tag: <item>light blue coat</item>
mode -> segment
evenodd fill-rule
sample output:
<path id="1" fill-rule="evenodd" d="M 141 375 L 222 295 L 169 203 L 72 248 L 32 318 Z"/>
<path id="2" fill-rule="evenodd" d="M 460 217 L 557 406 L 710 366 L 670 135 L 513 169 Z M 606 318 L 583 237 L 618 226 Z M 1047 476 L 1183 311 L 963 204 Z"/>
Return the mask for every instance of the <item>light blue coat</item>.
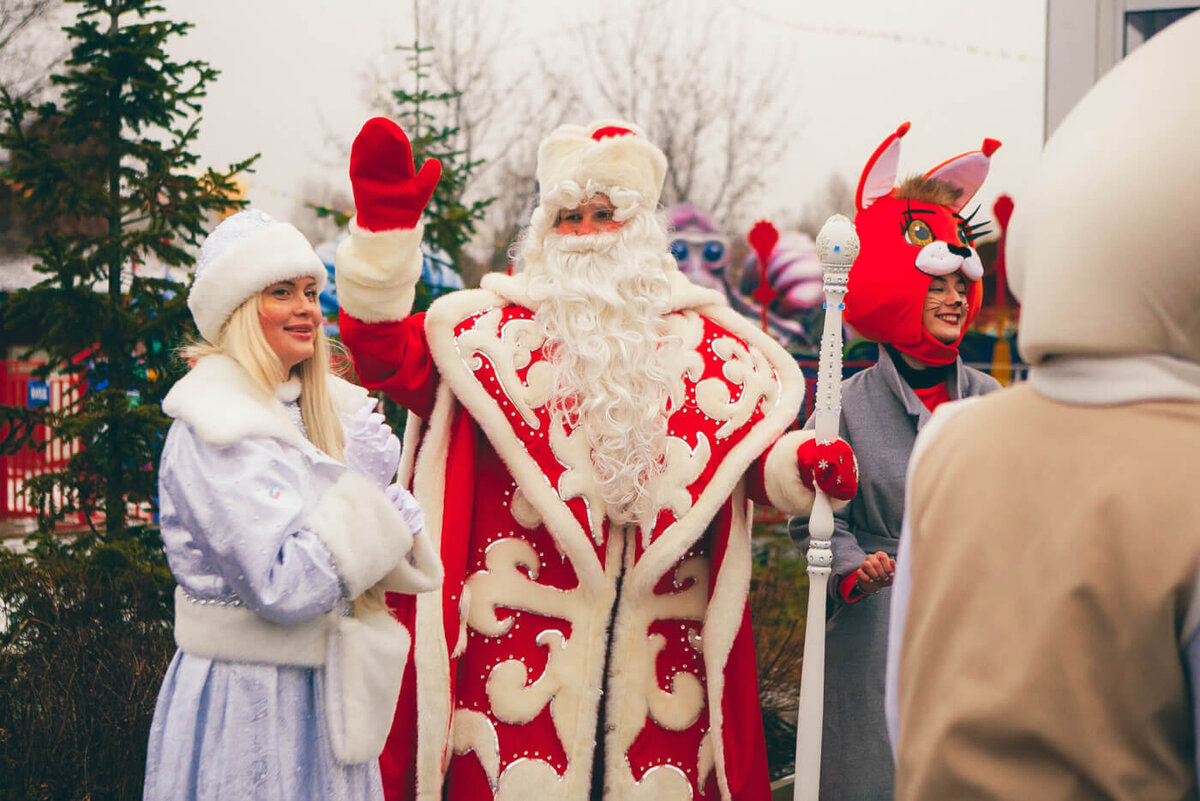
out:
<path id="1" fill-rule="evenodd" d="M 383 797 L 376 759 L 344 765 L 331 738 L 330 708 L 353 726 L 353 710 L 339 708 L 324 656 L 340 618 L 351 613 L 350 600 L 394 571 L 412 548 L 412 538 L 399 505 L 418 532 L 421 517 L 409 495 L 386 494 L 378 484 L 394 475 L 396 453 L 370 459 L 370 449 L 348 447 L 349 468 L 327 456 L 304 438 L 294 389 L 273 401 L 248 391 L 248 378 L 230 359 L 207 357 L 168 394 L 163 409 L 176 418 L 165 442 L 160 471 L 161 530 L 168 561 L 178 583 L 176 637 L 181 646 L 169 666 L 158 699 L 149 739 L 145 791 L 147 801 L 191 799 L 375 799 Z M 365 392 L 339 381 L 335 399 L 349 442 L 384 445 L 390 435 L 364 429 L 377 423 L 354 411 L 369 401 Z"/>

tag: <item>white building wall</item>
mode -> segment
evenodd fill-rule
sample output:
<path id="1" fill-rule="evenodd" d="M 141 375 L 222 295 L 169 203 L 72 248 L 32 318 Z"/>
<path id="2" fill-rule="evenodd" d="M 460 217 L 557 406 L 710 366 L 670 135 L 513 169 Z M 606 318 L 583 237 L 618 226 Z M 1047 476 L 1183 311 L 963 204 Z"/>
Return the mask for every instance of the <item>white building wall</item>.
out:
<path id="1" fill-rule="evenodd" d="M 1081 97 L 1115 64 L 1144 41 L 1139 29 L 1129 24 L 1135 15 L 1151 12 L 1175 12 L 1181 14 L 1200 8 L 1200 0 L 1047 0 L 1047 22 L 1044 136 L 1048 138 Z"/>

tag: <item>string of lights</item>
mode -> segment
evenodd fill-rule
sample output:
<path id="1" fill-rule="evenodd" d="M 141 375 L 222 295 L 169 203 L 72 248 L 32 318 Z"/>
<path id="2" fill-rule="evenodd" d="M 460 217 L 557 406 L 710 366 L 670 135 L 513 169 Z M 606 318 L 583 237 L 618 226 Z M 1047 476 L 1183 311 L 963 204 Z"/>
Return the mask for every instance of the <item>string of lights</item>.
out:
<path id="1" fill-rule="evenodd" d="M 1026 62 L 1031 60 L 1028 54 L 1003 48 L 996 48 L 962 42 L 941 40 L 927 35 L 913 35 L 896 32 L 849 26 L 815 24 L 779 16 L 754 7 L 743 0 L 723 0 L 726 4 L 741 12 L 758 18 L 776 27 L 787 28 L 812 34 L 876 39 L 896 43 L 944 49 L 976 56 Z"/>

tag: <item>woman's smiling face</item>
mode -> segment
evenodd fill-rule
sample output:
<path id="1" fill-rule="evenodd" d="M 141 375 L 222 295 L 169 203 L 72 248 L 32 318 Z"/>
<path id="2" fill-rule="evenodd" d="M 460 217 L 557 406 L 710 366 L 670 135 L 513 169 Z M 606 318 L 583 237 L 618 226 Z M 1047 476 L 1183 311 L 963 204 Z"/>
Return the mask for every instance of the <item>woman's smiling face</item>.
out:
<path id="1" fill-rule="evenodd" d="M 293 279 L 277 282 L 265 288 L 262 292 L 258 315 L 265 339 L 282 364 L 285 374 L 291 372 L 292 368 L 314 354 L 318 326 L 321 321 L 316 280 L 308 275 Z"/>
<path id="2" fill-rule="evenodd" d="M 922 322 L 924 327 L 929 334 L 942 343 L 951 345 L 959 340 L 966 319 L 968 299 L 968 283 L 960 273 L 954 273 L 948 276 L 936 276 L 931 279 L 924 303 Z"/>

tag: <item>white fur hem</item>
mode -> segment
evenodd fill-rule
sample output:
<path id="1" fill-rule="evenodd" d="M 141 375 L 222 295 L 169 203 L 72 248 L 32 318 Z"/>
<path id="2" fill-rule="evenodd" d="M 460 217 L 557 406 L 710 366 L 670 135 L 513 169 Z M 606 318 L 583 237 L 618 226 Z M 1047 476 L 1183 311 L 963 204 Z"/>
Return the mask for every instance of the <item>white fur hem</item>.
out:
<path id="1" fill-rule="evenodd" d="M 732 516 L 727 549 L 708 604 L 702 635 L 709 704 L 710 737 L 718 785 L 723 801 L 732 798 L 728 781 L 728 769 L 724 745 L 726 737 L 724 715 L 725 671 L 748 601 L 751 576 L 750 544 L 752 505 L 746 500 L 743 489 L 740 485 L 731 498 Z"/>
<path id="2" fill-rule="evenodd" d="M 248 437 L 261 436 L 273 438 L 302 449 L 311 446 L 291 420 L 280 401 L 262 391 L 239 363 L 225 354 L 216 354 L 200 359 L 187 374 L 174 385 L 163 400 L 162 406 L 164 413 L 189 425 L 204 442 L 219 447 L 225 447 Z M 348 418 L 369 399 L 366 390 L 332 375 L 326 379 L 336 410 Z"/>
<path id="3" fill-rule="evenodd" d="M 412 547 L 412 538 L 404 519 L 383 493 L 364 476 L 348 470 L 325 492 L 305 523 L 305 527 L 314 533 L 329 550 L 350 598 L 356 598 L 386 575 L 401 562 Z"/>
<path id="4" fill-rule="evenodd" d="M 815 433 L 810 430 L 787 432 L 773 446 L 767 457 L 764 472 L 764 486 L 771 505 L 789 515 L 810 515 L 816 494 L 806 487 L 801 480 L 797 464 L 797 451 L 800 444 L 814 437 Z M 849 501 L 831 498 L 831 506 L 836 511 L 845 507 Z"/>
<path id="5" fill-rule="evenodd" d="M 219 447 L 224 447 L 254 435 L 270 437 L 298 447 L 303 447 L 304 437 L 290 419 L 281 403 L 258 388 L 245 370 L 238 362 L 222 353 L 201 358 L 185 376 L 175 384 L 163 399 L 162 408 L 164 413 L 189 425 L 204 442 Z"/>
<path id="6" fill-rule="evenodd" d="M 409 633 L 385 608 L 356 616 L 340 618 L 331 636 L 327 672 L 327 700 L 328 728 L 335 757 L 343 764 L 358 764 L 376 760 L 384 748 L 393 720 L 411 640 Z"/>
<path id="7" fill-rule="evenodd" d="M 193 656 L 232 662 L 327 668 L 325 722 L 335 756 L 342 764 L 357 764 L 377 759 L 389 733 L 400 685 L 410 642 L 409 632 L 385 610 L 354 617 L 342 616 L 338 610 L 297 624 L 276 624 L 265 620 L 246 607 L 202 603 L 190 598 L 179 586 L 175 593 L 175 640 L 181 651 Z"/>
<path id="8" fill-rule="evenodd" d="M 450 658 L 443 622 L 443 599 L 440 593 L 417 595 L 414 627 L 415 641 L 413 652 L 416 679 L 417 731 L 416 790 L 417 801 L 436 801 L 442 797 L 442 780 L 447 757 L 451 719 Z M 415 458 L 423 467 L 413 478 L 413 493 L 426 512 L 426 526 L 420 537 L 427 537 L 434 551 L 440 553 L 441 548 L 446 465 L 452 424 L 457 406 L 449 386 L 443 382 L 439 387 L 427 434 L 420 444 L 420 451 Z M 417 432 L 416 417 L 409 414 L 409 428 Z M 409 441 L 409 429 L 405 430 L 406 448 L 417 444 Z"/>
<path id="9" fill-rule="evenodd" d="M 279 624 L 268 621 L 243 606 L 204 603 L 191 598 L 180 586 L 175 589 L 175 641 L 180 650 L 194 656 L 234 662 L 315 667 L 325 665 L 328 640 L 335 623 L 335 612 L 295 624 Z"/>
<path id="10" fill-rule="evenodd" d="M 403 319 L 409 315 L 415 295 L 415 286 L 421 275 L 422 259 L 420 247 L 424 227 L 419 223 L 415 228 L 376 232 L 366 231 L 357 226 L 355 219 L 350 221 L 351 234 L 338 246 L 335 257 L 338 303 L 347 313 L 364 322 L 371 323 Z"/>

